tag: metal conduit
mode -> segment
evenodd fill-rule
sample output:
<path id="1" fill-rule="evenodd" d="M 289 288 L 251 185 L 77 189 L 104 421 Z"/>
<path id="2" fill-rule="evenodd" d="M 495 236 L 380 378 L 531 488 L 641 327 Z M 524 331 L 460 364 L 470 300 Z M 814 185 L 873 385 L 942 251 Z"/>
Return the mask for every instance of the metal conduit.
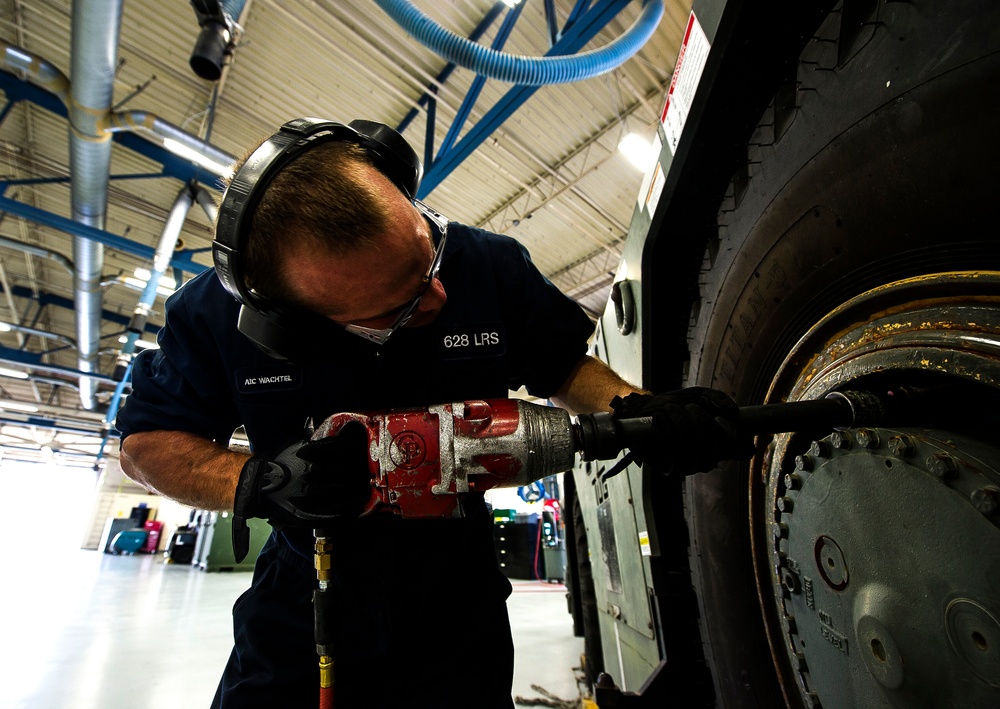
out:
<path id="1" fill-rule="evenodd" d="M 114 378 L 123 377 L 135 351 L 137 341 L 143 332 L 150 312 L 157 296 L 157 291 L 161 278 L 168 268 L 185 220 L 194 202 L 196 189 L 191 185 L 185 185 L 179 192 L 169 214 L 155 252 L 150 275 L 139 299 L 126 332 L 126 340 L 121 349 Z M 109 410 L 109 417 L 114 414 L 114 410 Z"/>
<path id="2" fill-rule="evenodd" d="M 64 104 L 69 105 L 69 93 L 70 83 L 68 77 L 51 63 L 0 38 L 0 58 L 5 68 L 23 72 L 35 84 L 49 91 L 58 97 Z"/>
<path id="3" fill-rule="evenodd" d="M 217 176 L 227 178 L 232 175 L 237 158 L 173 124 L 147 111 L 131 110 L 118 113 L 108 113 L 102 118 L 101 129 L 109 134 L 122 131 L 128 131 L 143 135 L 152 135 L 159 139 L 153 142 L 162 144 L 166 141 L 173 141 L 188 152 L 188 156 L 200 165 Z M 167 149 L 177 153 L 177 147 Z"/>
<path id="4" fill-rule="evenodd" d="M 56 262 L 65 268 L 68 272 L 72 273 L 74 269 L 72 261 L 60 253 L 40 246 L 24 243 L 8 237 L 0 236 L 0 247 L 4 247 L 41 257 L 50 259 Z"/>
<path id="5" fill-rule="evenodd" d="M 79 117 L 82 124 L 91 126 L 89 135 L 92 139 L 107 140 L 111 133 L 129 131 L 147 138 L 154 138 L 150 141 L 161 146 L 166 139 L 171 139 L 200 157 L 223 166 L 235 164 L 238 158 L 212 145 L 206 141 L 147 111 L 135 110 L 113 113 L 109 110 L 99 115 Z M 72 110 L 71 84 L 70 79 L 50 62 L 28 51 L 0 39 L 0 68 L 24 72 L 29 82 L 51 92 Z M 228 177 L 231 171 L 210 166 L 206 166 L 213 174 Z"/>
<path id="6" fill-rule="evenodd" d="M 211 193 L 201 185 L 198 185 L 195 196 L 198 203 L 212 224 L 216 223 L 218 211 L 218 206 L 215 199 Z"/>
<path id="7" fill-rule="evenodd" d="M 53 93 L 68 107 L 70 125 L 69 129 L 72 215 L 75 221 L 104 231 L 105 227 L 112 135 L 120 131 L 131 131 L 166 147 L 166 141 L 173 141 L 184 149 L 206 169 L 221 177 L 228 177 L 237 158 L 149 112 L 133 110 L 116 114 L 111 112 L 114 77 L 123 0 L 77 0 L 73 5 L 73 22 L 71 72 L 73 81 L 51 63 L 25 50 L 0 39 L 0 62 L 5 69 L 24 72 L 28 81 Z M 54 252 L 6 240 L 0 244 L 57 260 L 73 272 L 79 371 L 87 373 L 97 371 L 102 297 L 103 244 L 90 239 L 74 235 L 72 261 Z M 186 215 L 195 197 L 213 222 L 217 209 L 212 196 L 200 186 L 195 193 L 186 185 L 181 193 L 188 193 Z M 81 404 L 88 410 L 96 407 L 96 378 L 83 376 L 80 383 Z M 181 217 L 170 247 L 171 256 L 183 221 Z M 155 300 L 156 284 L 150 289 Z"/>
<path id="8" fill-rule="evenodd" d="M 76 0 L 73 4 L 69 129 L 72 217 L 78 222 L 103 230 L 105 226 L 111 151 L 111 135 L 102 129 L 98 119 L 111 111 L 123 0 Z M 103 267 L 103 245 L 80 237 L 73 237 L 75 307 L 77 318 L 78 369 L 86 373 L 97 372 L 102 294 L 99 284 Z M 96 381 L 84 375 L 80 382 L 81 403 L 87 411 L 96 408 Z"/>
<path id="9" fill-rule="evenodd" d="M 73 339 L 63 335 L 13 323 L 4 323 L 3 329 L 26 335 L 35 336 L 47 339 L 52 339 L 57 340 L 71 347 L 76 348 L 76 343 Z"/>

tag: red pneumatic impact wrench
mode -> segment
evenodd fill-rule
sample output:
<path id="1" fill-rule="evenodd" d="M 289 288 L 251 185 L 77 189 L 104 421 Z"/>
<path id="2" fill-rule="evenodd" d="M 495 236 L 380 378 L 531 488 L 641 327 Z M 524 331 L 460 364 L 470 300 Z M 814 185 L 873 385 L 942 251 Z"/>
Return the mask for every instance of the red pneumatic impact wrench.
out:
<path id="1" fill-rule="evenodd" d="M 654 432 L 651 418 L 617 419 L 607 412 L 572 417 L 565 410 L 512 399 L 466 401 L 418 409 L 336 414 L 326 419 L 315 431 L 313 440 L 334 435 L 348 422 L 359 422 L 367 429 L 372 492 L 364 514 L 387 508 L 405 518 L 462 517 L 462 494 L 500 487 L 519 487 L 572 468 L 577 451 L 585 461 L 614 459 L 622 450 L 663 432 Z M 743 407 L 736 425 L 746 434 L 776 433 L 816 427 L 843 428 L 874 423 L 884 417 L 884 401 L 867 392 L 839 392 L 821 400 Z M 683 443 L 666 440 L 663 445 Z"/>
<path id="2" fill-rule="evenodd" d="M 364 514 L 388 508 L 404 518 L 463 517 L 461 494 L 499 487 L 518 487 L 572 468 L 577 448 L 575 433 L 569 414 L 564 410 L 511 399 L 469 401 L 433 406 L 423 409 L 337 414 L 326 419 L 315 431 L 313 440 L 336 434 L 347 423 L 359 422 L 367 429 L 372 493 Z"/>
<path id="3" fill-rule="evenodd" d="M 390 510 L 406 519 L 463 517 L 463 494 L 496 488 L 523 486 L 574 467 L 576 452 L 585 460 L 615 459 L 622 450 L 657 436 L 664 446 L 683 444 L 654 429 L 652 417 L 617 419 L 607 412 L 572 417 L 565 410 L 512 399 L 466 401 L 417 409 L 335 414 L 326 419 L 314 432 L 313 441 L 335 435 L 346 425 L 359 422 L 367 431 L 368 461 L 372 490 L 363 515 Z M 865 392 L 842 392 L 820 400 L 741 408 L 737 426 L 745 434 L 761 434 L 827 427 L 831 429 L 879 423 L 885 416 L 885 401 Z M 314 595 L 316 644 L 320 659 L 321 709 L 332 708 L 334 679 L 330 621 L 332 616 L 331 593 L 328 581 L 331 562 L 329 541 L 322 530 L 315 530 L 318 587 Z M 619 464 L 603 475 L 607 478 L 627 466 Z"/>

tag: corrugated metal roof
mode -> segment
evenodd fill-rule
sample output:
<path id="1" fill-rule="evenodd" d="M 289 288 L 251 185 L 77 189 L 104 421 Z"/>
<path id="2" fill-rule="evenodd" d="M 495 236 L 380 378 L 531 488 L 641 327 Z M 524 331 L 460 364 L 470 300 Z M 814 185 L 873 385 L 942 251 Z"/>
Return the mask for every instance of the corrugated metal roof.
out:
<path id="1" fill-rule="evenodd" d="M 289 119 L 307 115 L 346 121 L 362 116 L 397 125 L 414 107 L 420 111 L 403 134 L 422 155 L 427 115 L 419 100 L 430 86 L 436 90 L 435 146 L 440 146 L 476 75 L 458 68 L 443 83 L 435 80 L 447 62 L 411 38 L 370 0 L 249 0 L 241 22 L 244 33 L 232 61 L 218 85 L 198 78 L 187 64 L 199 27 L 189 2 L 125 0 L 114 93 L 115 111 L 143 110 L 202 137 L 211 123 L 210 142 L 237 156 Z M 453 219 L 509 234 L 527 246 L 541 271 L 595 315 L 603 310 L 642 177 L 617 151 L 617 143 L 628 130 L 652 137 L 690 6 L 690 0 L 667 0 L 663 21 L 639 54 L 611 73 L 582 82 L 541 87 L 427 197 L 427 201 Z M 68 121 L 39 106 L 23 101 L 10 109 L 0 126 L 0 169 L 8 181 L 68 177 Z M 36 300 L 40 293 L 72 299 L 72 276 L 54 261 L 0 246 L 1 275 L 14 292 L 13 305 L 0 299 L 0 317 L 75 339 L 73 310 Z M 37 55 L 69 75 L 72 8 L 71 0 L 0 0 L 0 38 Z M 153 247 L 181 184 L 171 178 L 112 179 L 105 230 Z M 415 6 L 461 36 L 470 33 L 494 4 L 487 0 L 421 1 Z M 537 57 L 549 49 L 543 2 L 528 0 L 504 51 Z M 0 224 L 0 235 L 72 256 L 72 239 L 63 232 L 7 214 Z M 70 216 L 68 181 L 11 185 L 4 195 L 61 216 Z M 68 409 L 80 407 L 73 387 L 36 386 L 37 392 L 0 377 L 0 398 L 49 399 Z M 184 227 L 182 238 L 186 248 L 205 249 L 195 260 L 210 265 L 211 225 L 196 207 Z M 160 165 L 119 145 L 113 151 L 112 176 L 158 174 Z M 459 140 L 511 90 L 512 86 L 489 79 L 460 134 Z M 126 319 L 135 306 L 139 291 L 117 284 L 104 286 L 103 309 Z M 107 247 L 103 271 L 106 284 L 148 265 L 142 259 Z M 640 13 L 642 3 L 632 2 L 585 48 L 602 47 L 626 30 Z M 100 372 L 111 373 L 122 325 L 110 319 L 102 324 Z M 72 370 L 78 366 L 72 346 L 48 354 L 47 361 Z M 30 336 L 27 351 L 56 350 L 56 342 Z M 558 17 L 565 20 L 575 3 L 565 0 L 555 2 Z M 0 343 L 13 349 L 22 346 L 12 333 L 2 333 Z M 479 42 L 489 44 L 497 34 L 497 21 Z M 150 321 L 162 322 L 160 298 Z"/>

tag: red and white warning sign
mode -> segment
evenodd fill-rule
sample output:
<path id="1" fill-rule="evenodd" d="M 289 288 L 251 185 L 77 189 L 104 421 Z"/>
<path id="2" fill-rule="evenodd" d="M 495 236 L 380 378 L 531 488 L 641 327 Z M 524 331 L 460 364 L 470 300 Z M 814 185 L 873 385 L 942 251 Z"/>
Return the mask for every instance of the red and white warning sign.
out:
<path id="1" fill-rule="evenodd" d="M 711 46 L 705 33 L 693 12 L 691 12 L 661 116 L 668 145 L 672 153 L 676 153 L 676 148 L 692 105 L 696 90 L 706 63 Z"/>

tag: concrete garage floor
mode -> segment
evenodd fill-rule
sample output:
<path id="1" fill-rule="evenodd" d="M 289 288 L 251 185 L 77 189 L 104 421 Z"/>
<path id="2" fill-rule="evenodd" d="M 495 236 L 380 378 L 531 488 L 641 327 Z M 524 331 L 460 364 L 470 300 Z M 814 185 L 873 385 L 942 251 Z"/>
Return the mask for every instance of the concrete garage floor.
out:
<path id="1" fill-rule="evenodd" d="M 0 706 L 10 709 L 76 709 L 208 707 L 231 648 L 231 606 L 239 594 L 250 584 L 250 572 L 206 573 L 188 567 L 165 564 L 161 555 L 116 556 L 74 549 L 46 554 L 32 553 L 6 535 L 0 561 L 4 569 L 0 592 L 0 635 L 4 644 L 0 666 Z M 534 698 L 542 696 L 530 687 L 534 684 L 563 699 L 575 699 L 579 694 L 572 667 L 579 665 L 583 639 L 573 637 L 562 585 L 515 580 L 514 592 L 508 602 L 516 649 L 514 696 Z"/>

